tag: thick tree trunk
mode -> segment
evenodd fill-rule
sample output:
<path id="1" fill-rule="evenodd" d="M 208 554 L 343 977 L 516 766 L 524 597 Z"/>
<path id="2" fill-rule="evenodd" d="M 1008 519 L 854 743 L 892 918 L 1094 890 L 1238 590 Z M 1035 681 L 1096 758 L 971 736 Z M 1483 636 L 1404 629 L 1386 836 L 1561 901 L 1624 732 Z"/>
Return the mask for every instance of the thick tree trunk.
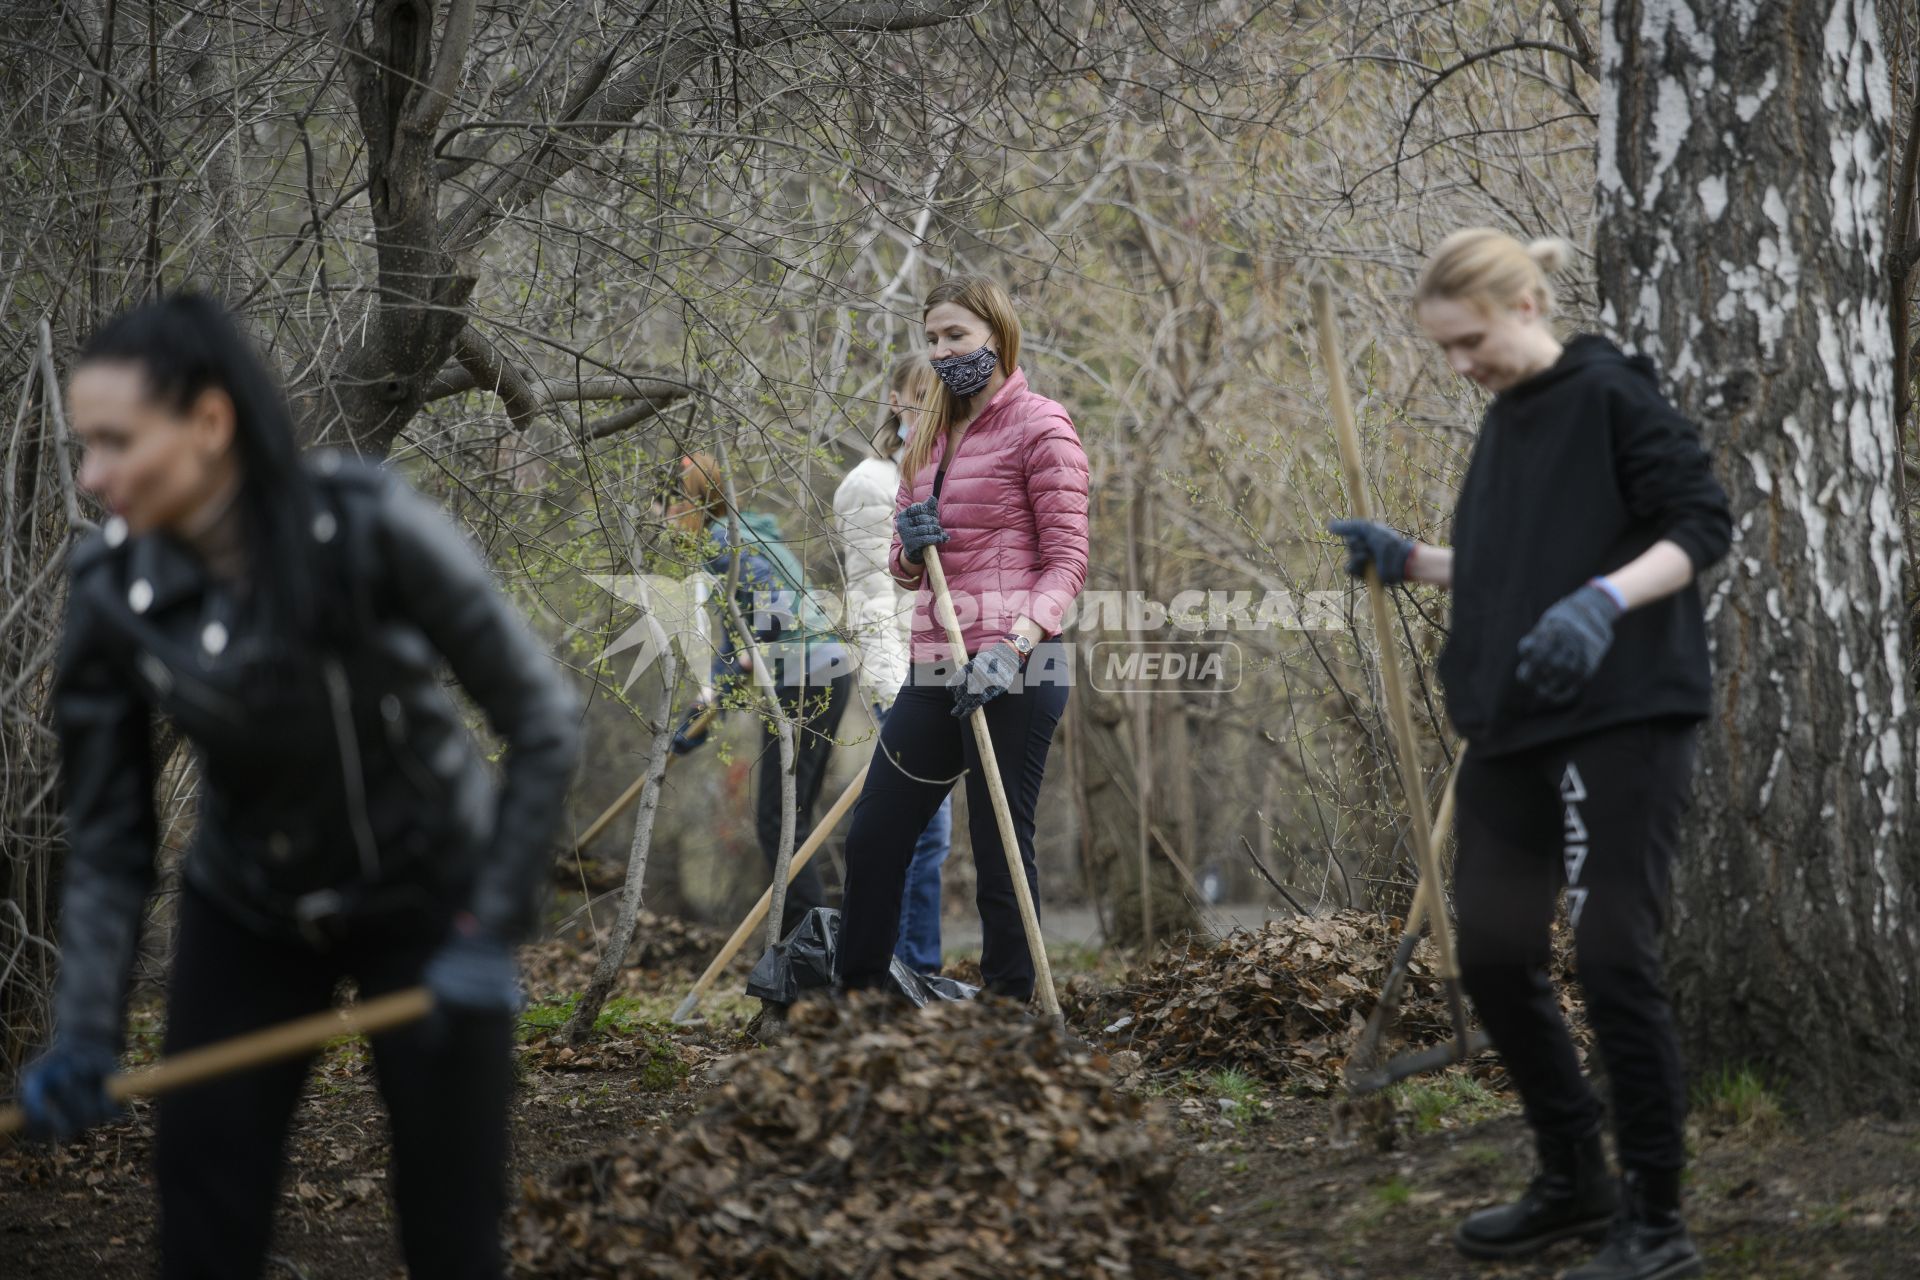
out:
<path id="1" fill-rule="evenodd" d="M 475 281 L 443 246 L 434 140 L 440 120 L 460 80 L 473 20 L 474 0 L 454 0 L 446 6 L 441 40 L 435 41 L 436 6 L 424 0 L 381 0 L 372 7 L 370 30 L 364 35 L 354 10 L 338 28 L 342 59 L 366 147 L 368 197 L 374 224 L 378 287 L 357 338 L 315 369 L 326 372 L 304 414 L 311 442 L 334 444 L 376 457 L 386 455 L 397 435 L 425 404 L 432 380 L 453 354 L 455 341 L 467 322 L 466 305 Z"/>
<path id="2" fill-rule="evenodd" d="M 1676 874 L 1669 958 L 1692 1068 L 1753 1061 L 1795 1085 L 1792 1102 L 1814 1113 L 1908 1099 L 1920 1071 L 1920 859 L 1914 847 L 1916 744 L 1901 621 L 1906 568 L 1896 504 L 1897 465 L 1884 231 L 1890 99 L 1873 0 L 1770 0 L 1694 9 L 1679 0 L 1618 0 L 1603 6 L 1598 265 L 1603 321 L 1660 364 L 1670 395 L 1702 425 L 1737 514 L 1732 553 L 1703 583 L 1717 671 L 1718 711 L 1703 728 L 1693 814 Z"/>

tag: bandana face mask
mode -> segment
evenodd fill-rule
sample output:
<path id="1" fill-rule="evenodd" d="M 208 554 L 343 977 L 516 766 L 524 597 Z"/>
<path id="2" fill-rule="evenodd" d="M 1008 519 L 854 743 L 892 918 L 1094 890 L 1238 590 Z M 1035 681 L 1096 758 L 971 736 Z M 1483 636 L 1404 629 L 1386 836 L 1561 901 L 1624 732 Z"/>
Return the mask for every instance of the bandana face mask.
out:
<path id="1" fill-rule="evenodd" d="M 930 361 L 934 371 L 951 393 L 963 398 L 976 394 L 988 384 L 997 365 L 997 354 L 985 345 L 969 353 Z"/>

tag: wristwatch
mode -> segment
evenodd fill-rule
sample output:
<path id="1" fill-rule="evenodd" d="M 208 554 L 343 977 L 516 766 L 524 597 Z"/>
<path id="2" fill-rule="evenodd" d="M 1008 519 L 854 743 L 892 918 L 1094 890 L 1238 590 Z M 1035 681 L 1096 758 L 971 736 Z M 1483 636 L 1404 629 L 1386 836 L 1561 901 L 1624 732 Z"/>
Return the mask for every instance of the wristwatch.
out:
<path id="1" fill-rule="evenodd" d="M 1031 656 L 1035 647 L 1035 642 L 1018 632 L 1009 632 L 1005 638 L 1013 647 L 1019 655 L 1023 666 Z"/>

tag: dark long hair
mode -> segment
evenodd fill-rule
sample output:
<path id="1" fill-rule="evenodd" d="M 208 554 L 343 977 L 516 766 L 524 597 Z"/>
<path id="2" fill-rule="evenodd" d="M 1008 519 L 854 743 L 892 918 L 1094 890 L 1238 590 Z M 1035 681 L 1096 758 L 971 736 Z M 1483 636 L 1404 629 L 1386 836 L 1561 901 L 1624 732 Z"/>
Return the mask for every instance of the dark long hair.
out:
<path id="1" fill-rule="evenodd" d="M 312 526 L 318 509 L 311 481 L 301 463 L 288 404 L 278 383 L 223 305 L 197 293 L 181 292 L 121 313 L 93 334 L 80 353 L 78 364 L 104 362 L 137 364 L 144 369 L 151 398 L 170 409 L 183 414 L 203 392 L 217 387 L 231 399 L 235 410 L 235 440 L 242 476 L 239 496 L 253 584 L 287 641 L 316 639 L 332 612 L 324 607 L 327 579 Z"/>

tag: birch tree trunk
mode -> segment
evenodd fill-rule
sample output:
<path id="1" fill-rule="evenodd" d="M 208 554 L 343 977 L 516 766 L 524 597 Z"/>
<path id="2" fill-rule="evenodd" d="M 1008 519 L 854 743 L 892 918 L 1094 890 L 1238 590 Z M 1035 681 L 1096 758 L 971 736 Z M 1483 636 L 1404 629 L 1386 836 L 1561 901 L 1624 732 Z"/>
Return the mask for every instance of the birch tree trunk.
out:
<path id="1" fill-rule="evenodd" d="M 1755 0 L 1691 7 L 1683 0 L 1608 0 L 1602 11 L 1598 269 L 1603 322 L 1660 364 L 1669 394 L 1704 430 L 1737 515 L 1731 555 L 1702 582 L 1716 667 L 1717 711 L 1702 729 L 1694 808 L 1677 866 L 1668 955 L 1691 1067 L 1756 1062 L 1794 1086 L 1791 1101 L 1814 1114 L 1908 1099 L 1920 1068 L 1920 943 L 1915 818 L 1916 740 L 1903 633 L 1904 581 L 1885 245 L 1890 97 L 1873 0 Z"/>

